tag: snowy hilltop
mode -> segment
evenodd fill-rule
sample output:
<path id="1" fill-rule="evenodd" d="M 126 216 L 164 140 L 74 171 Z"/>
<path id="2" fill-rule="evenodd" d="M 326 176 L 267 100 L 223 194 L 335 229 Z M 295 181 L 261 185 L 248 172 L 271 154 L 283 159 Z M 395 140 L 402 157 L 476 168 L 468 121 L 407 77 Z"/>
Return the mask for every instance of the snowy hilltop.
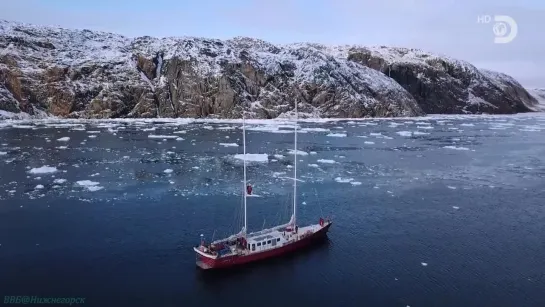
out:
<path id="1" fill-rule="evenodd" d="M 51 115 L 74 118 L 114 118 L 197 117 L 240 118 L 243 105 L 250 118 L 276 118 L 290 115 L 296 102 L 303 117 L 340 117 L 345 118 L 368 117 L 418 116 L 428 113 L 460 114 L 487 113 L 506 114 L 538 110 L 538 101 L 510 76 L 494 72 L 479 70 L 469 63 L 413 49 L 386 47 L 334 46 L 306 43 L 275 45 L 258 39 L 238 38 L 223 40 L 189 37 L 163 38 L 141 37 L 133 39 L 110 33 L 39 26 L 0 20 L 0 115 L 16 113 L 18 117 Z"/>

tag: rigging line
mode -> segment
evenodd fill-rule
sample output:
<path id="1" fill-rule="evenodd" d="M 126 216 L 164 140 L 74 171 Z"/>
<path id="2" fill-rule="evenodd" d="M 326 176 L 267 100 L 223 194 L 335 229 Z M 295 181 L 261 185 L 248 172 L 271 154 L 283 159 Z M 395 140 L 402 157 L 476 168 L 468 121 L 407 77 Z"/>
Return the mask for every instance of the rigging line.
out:
<path id="1" fill-rule="evenodd" d="M 317 200 L 320 210 L 321 214 L 321 217 L 325 217 L 324 216 L 322 208 L 321 203 L 318 196 L 317 190 L 318 189 L 314 188 L 315 194 L 315 196 Z"/>

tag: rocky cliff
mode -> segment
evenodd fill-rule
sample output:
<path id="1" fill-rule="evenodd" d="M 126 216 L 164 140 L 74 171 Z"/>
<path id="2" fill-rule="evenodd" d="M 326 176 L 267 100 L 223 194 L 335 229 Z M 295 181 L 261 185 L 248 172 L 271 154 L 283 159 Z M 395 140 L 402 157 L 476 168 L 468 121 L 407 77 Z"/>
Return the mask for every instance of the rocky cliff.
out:
<path id="1" fill-rule="evenodd" d="M 214 117 L 231 118 L 240 117 L 243 106 L 250 118 L 273 118 L 289 114 L 297 102 L 302 116 L 323 117 L 368 117 L 415 116 L 427 113 L 509 113 L 533 111 L 537 101 L 513 79 L 501 74 L 479 70 L 468 63 L 415 50 L 401 48 L 342 46 L 335 47 L 311 44 L 274 45 L 257 39 L 237 38 L 225 41 L 193 37 L 165 38 L 140 37 L 133 39 L 110 33 L 37 26 L 0 20 L 0 110 L 17 113 L 24 112 L 35 116 L 47 113 L 57 116 L 77 118 L 147 117 Z"/>

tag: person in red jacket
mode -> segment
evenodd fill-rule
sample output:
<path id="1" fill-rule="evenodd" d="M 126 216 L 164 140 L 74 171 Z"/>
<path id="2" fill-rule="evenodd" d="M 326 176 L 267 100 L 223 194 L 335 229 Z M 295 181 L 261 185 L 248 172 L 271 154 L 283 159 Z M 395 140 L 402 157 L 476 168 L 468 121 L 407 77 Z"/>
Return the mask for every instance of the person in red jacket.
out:
<path id="1" fill-rule="evenodd" d="M 246 190 L 247 188 L 247 194 L 250 195 L 252 194 L 252 186 L 251 185 L 247 185 Z"/>

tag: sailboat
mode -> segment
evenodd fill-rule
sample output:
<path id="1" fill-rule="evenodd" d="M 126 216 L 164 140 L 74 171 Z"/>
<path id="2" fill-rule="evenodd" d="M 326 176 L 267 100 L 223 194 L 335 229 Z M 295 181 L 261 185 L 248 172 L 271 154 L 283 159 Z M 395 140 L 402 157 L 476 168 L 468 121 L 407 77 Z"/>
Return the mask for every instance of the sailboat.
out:
<path id="1" fill-rule="evenodd" d="M 251 186 L 247 185 L 246 170 L 245 116 L 243 111 L 243 161 L 243 184 L 242 188 L 244 211 L 244 226 L 240 232 L 226 238 L 207 243 L 201 233 L 200 243 L 193 248 L 196 254 L 196 265 L 200 268 L 205 270 L 227 268 L 293 253 L 326 238 L 328 230 L 332 224 L 331 220 L 320 217 L 318 223 L 300 227 L 297 223 L 297 119 L 297 103 L 295 103 L 294 158 L 293 191 L 293 212 L 289 222 L 256 232 L 248 233 L 247 210 L 247 198 L 252 192 Z"/>

